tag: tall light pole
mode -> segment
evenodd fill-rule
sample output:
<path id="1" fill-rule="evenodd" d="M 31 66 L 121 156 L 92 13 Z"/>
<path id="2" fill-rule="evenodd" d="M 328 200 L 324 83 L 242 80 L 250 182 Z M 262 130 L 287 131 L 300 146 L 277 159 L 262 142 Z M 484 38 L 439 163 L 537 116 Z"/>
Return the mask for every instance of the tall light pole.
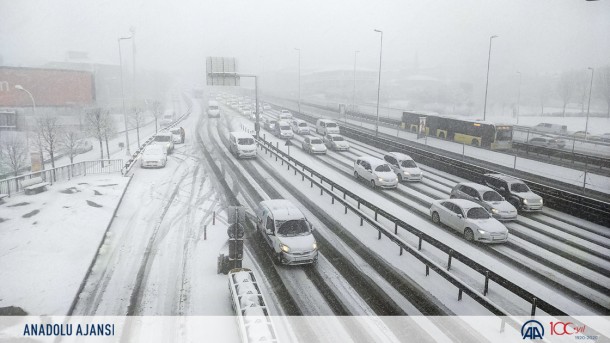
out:
<path id="1" fill-rule="evenodd" d="M 34 98 L 30 91 L 29 91 L 20 85 L 15 85 L 15 88 L 22 91 L 26 92 L 29 96 L 32 102 L 33 108 L 33 113 L 35 118 L 37 117 L 36 112 L 36 106 Z M 29 138 L 29 129 L 27 121 L 27 119 L 24 115 L 24 121 L 26 133 L 26 143 L 28 155 L 30 153 Z"/>
<path id="2" fill-rule="evenodd" d="M 592 87 L 594 72 L 594 68 L 590 67 L 587 68 L 592 71 L 591 72 L 590 89 L 589 96 L 587 110 L 586 120 L 585 133 L 585 140 L 587 140 L 588 130 L 589 113 L 590 107 L 591 97 L 592 91 Z"/>
<path id="3" fill-rule="evenodd" d="M 124 88 L 123 79 L 122 55 L 121 50 L 121 40 L 125 40 L 132 39 L 131 35 L 130 37 L 124 37 L 118 38 L 119 57 L 120 61 L 120 73 L 121 85 L 122 103 L 124 119 L 125 132 L 126 146 L 126 155 L 131 155 L 130 150 L 129 138 L 128 133 L 127 118 L 125 106 Z"/>
<path id="4" fill-rule="evenodd" d="M 294 49 L 298 51 L 298 112 L 301 113 L 301 52 L 300 48 L 296 48 Z"/>
<path id="5" fill-rule="evenodd" d="M 132 45 L 133 77 L 133 95 L 132 93 L 133 99 L 133 105 L 135 110 L 136 104 L 136 56 L 135 35 L 135 27 L 132 26 L 130 29 L 131 34 Z"/>
<path id="6" fill-rule="evenodd" d="M 378 136 L 379 122 L 379 110 L 380 92 L 381 72 L 382 53 L 383 39 L 383 32 L 380 30 L 375 29 L 374 31 L 377 32 L 381 34 L 380 53 L 378 83 L 377 106 L 376 115 L 377 119 L 376 120 L 376 130 L 375 134 L 376 138 Z"/>
<path id="7" fill-rule="evenodd" d="M 518 76 L 519 74 L 518 89 L 517 107 L 517 124 L 519 123 L 520 105 L 520 97 L 521 79 L 522 75 L 521 72 L 517 71 Z"/>
<path id="8" fill-rule="evenodd" d="M 359 52 L 360 51 L 355 51 L 354 56 L 354 62 L 353 81 L 353 92 L 352 107 L 352 111 L 356 112 L 355 111 L 355 102 L 356 82 L 356 63 L 357 55 Z M 345 121 L 347 121 L 347 110 L 346 113 Z"/>
<path id="9" fill-rule="evenodd" d="M 485 91 L 484 110 L 484 116 L 483 120 L 487 119 L 486 118 L 486 106 L 487 102 L 488 86 L 489 75 L 490 65 L 490 61 L 492 42 L 493 38 L 497 38 L 498 36 L 496 35 L 492 35 L 494 36 L 490 36 L 489 43 L 489 47 L 488 62 L 487 69 L 486 86 Z"/>

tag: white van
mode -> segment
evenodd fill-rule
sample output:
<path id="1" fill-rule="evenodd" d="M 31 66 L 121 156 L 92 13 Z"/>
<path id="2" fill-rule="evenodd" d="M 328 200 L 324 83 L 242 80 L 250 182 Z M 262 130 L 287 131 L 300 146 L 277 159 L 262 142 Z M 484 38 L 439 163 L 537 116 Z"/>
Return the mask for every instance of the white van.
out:
<path id="1" fill-rule="evenodd" d="M 318 119 L 316 123 L 316 133 L 320 134 L 324 136 L 330 133 L 333 134 L 339 134 L 340 132 L 339 127 L 335 121 L 327 119 Z"/>
<path id="2" fill-rule="evenodd" d="M 293 119 L 293 117 L 290 111 L 286 110 L 281 110 L 281 113 L 279 115 L 279 120 L 289 120 Z"/>
<path id="3" fill-rule="evenodd" d="M 214 100 L 210 100 L 209 102 L 208 100 L 208 105 L 207 109 L 208 117 L 220 117 L 220 109 L 219 104 L 218 102 Z"/>
<path id="4" fill-rule="evenodd" d="M 275 124 L 274 129 L 274 134 L 279 138 L 286 139 L 293 138 L 293 132 L 290 125 L 288 121 L 280 120 Z"/>
<path id="5" fill-rule="evenodd" d="M 166 110 L 160 122 L 160 126 L 164 127 L 169 125 L 172 124 L 175 119 L 175 112 L 172 110 Z"/>
<path id="6" fill-rule="evenodd" d="M 256 143 L 254 137 L 250 134 L 243 132 L 230 132 L 230 138 L 229 136 L 230 144 L 229 149 L 237 158 L 246 157 L 257 157 L 257 148 Z"/>
<path id="7" fill-rule="evenodd" d="M 378 187 L 385 188 L 397 188 L 398 182 L 397 176 L 386 161 L 370 156 L 361 156 L 354 163 L 354 176 L 358 179 L 363 179 L 368 182 L 370 182 L 372 188 Z"/>
<path id="8" fill-rule="evenodd" d="M 261 234 L 269 246 L 273 251 L 275 259 L 279 264 L 295 265 L 302 264 L 308 264 L 317 262 L 318 254 L 317 243 L 312 233 L 314 229 L 299 209 L 289 201 L 284 199 L 261 201 L 256 211 L 257 221 L 257 229 Z"/>
<path id="9" fill-rule="evenodd" d="M 422 181 L 422 172 L 413 159 L 408 155 L 402 153 L 396 152 L 388 152 L 384 157 L 384 159 L 390 166 L 393 169 L 397 176 L 399 181 Z"/>
<path id="10" fill-rule="evenodd" d="M 534 130 L 542 132 L 552 133 L 562 135 L 567 135 L 567 125 L 554 124 L 550 123 L 540 123 L 533 127 Z"/>

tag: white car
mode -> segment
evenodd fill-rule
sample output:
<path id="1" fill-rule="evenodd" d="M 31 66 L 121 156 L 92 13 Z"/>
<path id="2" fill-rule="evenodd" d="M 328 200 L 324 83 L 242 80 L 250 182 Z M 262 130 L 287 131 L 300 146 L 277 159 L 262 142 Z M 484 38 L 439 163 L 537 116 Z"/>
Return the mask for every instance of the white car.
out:
<path id="1" fill-rule="evenodd" d="M 173 150 L 174 149 L 174 145 L 172 135 L 170 132 L 164 131 L 156 134 L 154 138 L 153 144 L 162 146 L 166 154 L 170 154 Z"/>
<path id="2" fill-rule="evenodd" d="M 354 176 L 358 179 L 363 179 L 369 182 L 373 188 L 377 187 L 386 188 L 397 188 L 398 183 L 398 179 L 388 164 L 384 161 L 380 159 L 368 156 L 363 156 L 354 161 Z"/>
<path id="3" fill-rule="evenodd" d="M 495 218 L 499 220 L 513 220 L 517 218 L 517 209 L 511 204 L 503 198 L 500 194 L 489 187 L 477 183 L 465 182 L 460 182 L 451 190 L 450 197 L 452 199 L 464 199 L 472 201 L 482 206 Z"/>
<path id="4" fill-rule="evenodd" d="M 504 225 L 490 215 L 486 209 L 477 203 L 468 200 L 460 199 L 453 199 L 449 200 L 439 200 L 433 201 L 430 209 L 430 213 L 432 220 L 435 224 L 444 224 L 462 234 L 467 241 L 477 241 L 487 243 L 503 243 L 507 241 L 509 235 L 508 230 Z"/>
<path id="5" fill-rule="evenodd" d="M 327 150 L 327 148 L 321 139 L 316 137 L 308 137 L 310 136 L 306 137 L 305 138 L 302 144 L 302 146 L 303 150 L 311 154 L 326 154 Z"/>
<path id="6" fill-rule="evenodd" d="M 167 160 L 167 155 L 164 150 L 162 146 L 153 144 L 148 146 L 147 146 L 141 156 L 140 161 L 141 168 L 156 168 L 165 167 Z"/>
<path id="7" fill-rule="evenodd" d="M 323 140 L 328 149 L 338 151 L 345 151 L 349 150 L 350 146 L 348 142 L 346 141 L 342 135 L 336 134 L 328 134 L 324 136 Z"/>
<path id="8" fill-rule="evenodd" d="M 391 167 L 397 175 L 399 181 L 421 181 L 423 176 L 422 172 L 413 159 L 408 155 L 402 153 L 396 152 L 388 152 L 384 157 L 384 159 Z"/>
<path id="9" fill-rule="evenodd" d="M 286 110 L 281 110 L 281 113 L 279 115 L 279 120 L 289 120 L 293 119 L 292 113 L 290 111 Z"/>
<path id="10" fill-rule="evenodd" d="M 305 121 L 298 119 L 294 119 L 291 123 L 292 129 L 294 133 L 298 134 L 305 135 L 310 133 L 310 129 L 308 125 Z"/>
<path id="11" fill-rule="evenodd" d="M 179 144 L 184 143 L 182 132 L 181 128 L 177 127 L 178 128 L 172 128 L 170 131 L 172 135 L 172 140 L 174 144 Z"/>

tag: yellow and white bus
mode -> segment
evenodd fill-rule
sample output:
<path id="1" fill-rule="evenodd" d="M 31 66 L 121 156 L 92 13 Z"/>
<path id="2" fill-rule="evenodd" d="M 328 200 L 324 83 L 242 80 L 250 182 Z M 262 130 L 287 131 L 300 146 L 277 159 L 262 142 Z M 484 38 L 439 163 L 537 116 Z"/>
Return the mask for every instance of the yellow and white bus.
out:
<path id="1" fill-rule="evenodd" d="M 418 132 L 421 117 L 425 118 L 425 129 L 426 135 L 431 135 L 439 138 L 475 146 L 485 147 L 494 150 L 503 150 L 512 149 L 513 125 L 496 124 L 482 121 L 462 119 L 446 116 L 424 114 L 409 112 L 403 112 L 401 127 L 413 132 Z"/>

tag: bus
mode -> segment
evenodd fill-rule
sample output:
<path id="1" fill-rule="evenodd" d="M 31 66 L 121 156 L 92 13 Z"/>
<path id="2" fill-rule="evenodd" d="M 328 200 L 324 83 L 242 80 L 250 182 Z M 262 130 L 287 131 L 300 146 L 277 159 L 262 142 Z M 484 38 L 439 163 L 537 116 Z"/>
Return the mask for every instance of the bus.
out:
<path id="1" fill-rule="evenodd" d="M 513 129 L 512 125 L 497 124 L 481 121 L 473 120 L 437 115 L 424 114 L 409 112 L 403 112 L 401 124 L 401 128 L 414 132 L 418 131 L 421 116 L 426 118 L 425 133 L 436 137 L 474 146 L 488 148 L 494 150 L 507 150 L 512 148 Z"/>

